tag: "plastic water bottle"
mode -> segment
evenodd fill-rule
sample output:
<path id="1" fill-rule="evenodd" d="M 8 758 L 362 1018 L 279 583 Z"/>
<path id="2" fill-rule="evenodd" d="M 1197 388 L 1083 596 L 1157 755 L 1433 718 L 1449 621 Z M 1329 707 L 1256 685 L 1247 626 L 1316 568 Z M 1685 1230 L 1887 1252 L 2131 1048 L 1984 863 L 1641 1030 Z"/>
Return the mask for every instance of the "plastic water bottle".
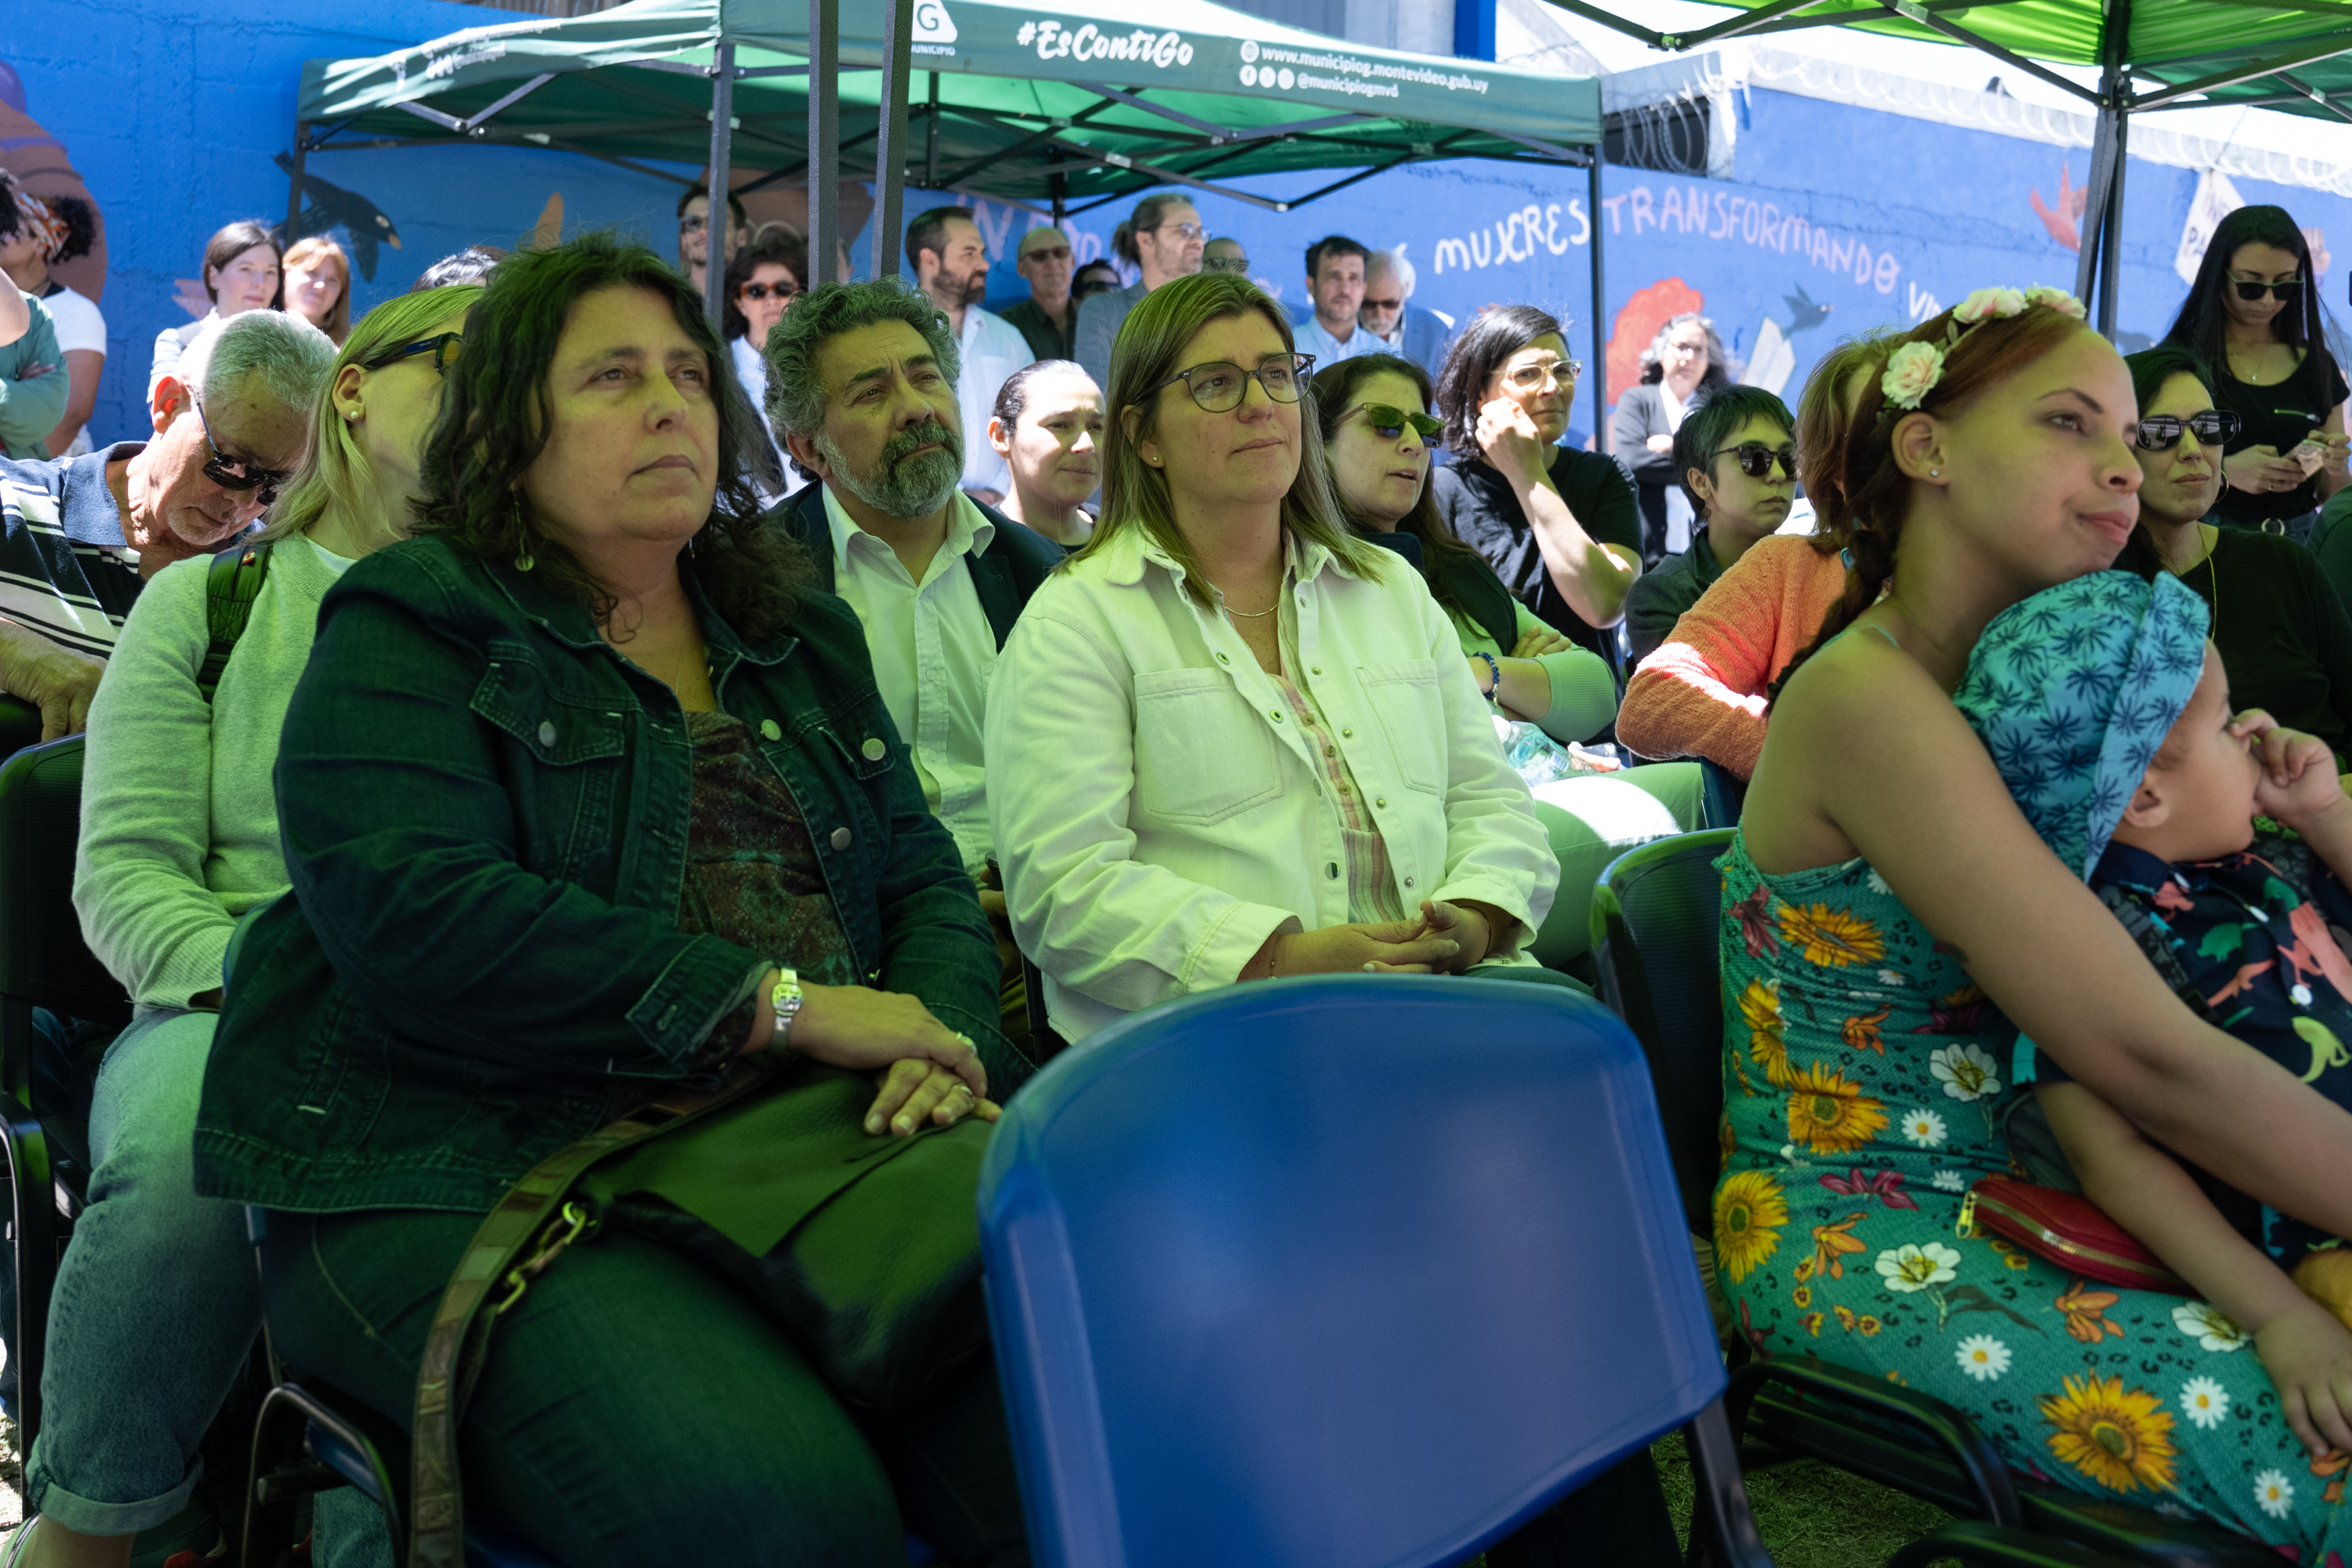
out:
<path id="1" fill-rule="evenodd" d="M 1552 782 L 1575 772 L 1573 761 L 1535 724 L 1520 721 L 1511 723 L 1504 743 L 1506 760 L 1530 787 Z"/>

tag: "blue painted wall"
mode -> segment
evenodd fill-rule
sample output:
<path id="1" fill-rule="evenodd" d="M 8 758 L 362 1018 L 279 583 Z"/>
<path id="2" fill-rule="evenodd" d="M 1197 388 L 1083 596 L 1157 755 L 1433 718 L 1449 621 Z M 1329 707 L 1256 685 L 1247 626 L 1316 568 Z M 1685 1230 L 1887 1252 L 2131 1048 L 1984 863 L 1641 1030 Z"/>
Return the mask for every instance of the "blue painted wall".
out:
<path id="1" fill-rule="evenodd" d="M 181 279 L 200 278 L 203 242 L 221 224 L 247 216 L 279 223 L 287 211 L 287 179 L 271 156 L 290 150 L 300 66 L 309 58 L 367 55 L 460 29 L 514 19 L 497 12 L 433 0 L 369 0 L 365 5 L 297 5 L 261 0 L 0 0 L 0 58 L 21 79 L 26 113 L 65 149 L 105 215 L 110 261 L 101 305 L 109 325 L 109 360 L 90 431 L 99 443 L 145 435 L 144 390 L 154 335 L 192 318 L 175 298 Z M 310 166 L 323 179 L 364 195 L 393 219 L 404 246 L 383 252 L 373 281 L 353 278 L 355 313 L 406 288 L 432 260 L 478 239 L 509 246 L 534 224 L 551 194 L 563 193 L 567 228 L 601 224 L 646 232 L 667 252 L 677 186 L 584 158 L 527 150 L 481 147 L 315 154 Z"/>

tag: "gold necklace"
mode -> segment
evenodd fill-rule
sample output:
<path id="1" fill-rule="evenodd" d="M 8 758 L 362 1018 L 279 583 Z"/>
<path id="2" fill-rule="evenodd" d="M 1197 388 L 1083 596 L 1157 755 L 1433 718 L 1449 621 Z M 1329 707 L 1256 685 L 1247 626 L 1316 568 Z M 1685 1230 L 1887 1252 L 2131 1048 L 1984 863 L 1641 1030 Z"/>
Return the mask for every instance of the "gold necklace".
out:
<path id="1" fill-rule="evenodd" d="M 2183 580 L 2200 566 L 2208 567 L 2210 584 L 2210 605 L 2211 625 L 2209 630 L 2209 637 L 2218 645 L 2220 613 L 2218 580 L 2218 565 L 2214 558 L 2221 531 L 2219 526 L 2199 523 L 2200 533 L 2205 526 L 2214 526 L 2214 531 L 2200 561 L 2174 573 L 2177 578 Z"/>

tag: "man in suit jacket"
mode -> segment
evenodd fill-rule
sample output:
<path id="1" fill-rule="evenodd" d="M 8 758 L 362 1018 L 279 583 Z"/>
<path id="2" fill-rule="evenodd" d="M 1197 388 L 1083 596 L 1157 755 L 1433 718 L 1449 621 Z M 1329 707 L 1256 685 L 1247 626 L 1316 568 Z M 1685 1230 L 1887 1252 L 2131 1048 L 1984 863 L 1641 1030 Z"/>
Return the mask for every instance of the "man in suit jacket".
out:
<path id="1" fill-rule="evenodd" d="M 894 280 L 821 285 L 802 296 L 770 337 L 770 413 L 797 462 L 819 479 L 772 513 L 813 553 L 823 586 L 849 602 L 864 626 L 881 696 L 914 762 L 928 804 L 954 837 L 967 869 L 981 876 L 992 852 L 982 748 L 987 694 L 997 654 L 1026 601 L 1063 553 L 1062 548 L 958 489 L 966 440 L 956 391 L 959 343 L 929 300 Z"/>
<path id="2" fill-rule="evenodd" d="M 1359 311 L 1359 324 L 1379 341 L 1380 352 L 1392 353 L 1418 363 L 1434 381 L 1440 374 L 1454 332 L 1442 317 L 1409 303 L 1415 280 L 1412 268 L 1395 251 L 1373 251 L 1368 260 L 1364 290 Z"/>

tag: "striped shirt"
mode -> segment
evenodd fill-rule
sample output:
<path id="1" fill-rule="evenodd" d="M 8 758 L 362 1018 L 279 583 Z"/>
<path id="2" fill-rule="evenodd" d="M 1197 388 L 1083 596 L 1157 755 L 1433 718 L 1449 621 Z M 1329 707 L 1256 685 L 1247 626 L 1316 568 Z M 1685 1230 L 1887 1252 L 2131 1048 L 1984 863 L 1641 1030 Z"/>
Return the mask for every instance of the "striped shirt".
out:
<path id="1" fill-rule="evenodd" d="M 138 454 L 144 443 L 121 443 L 77 458 L 45 461 L 0 460 L 0 614 L 85 657 L 106 658 L 142 585 L 136 552 L 126 546 L 122 517 L 106 480 L 107 465 Z"/>
<path id="2" fill-rule="evenodd" d="M 1405 918 L 1386 843 L 1363 802 L 1346 758 L 1328 735 L 1318 710 L 1289 677 L 1295 651 L 1286 636 L 1282 670 L 1273 676 L 1299 726 L 1299 732 L 1318 767 L 1326 793 L 1336 805 L 1340 819 L 1351 921 L 1383 922 Z"/>

